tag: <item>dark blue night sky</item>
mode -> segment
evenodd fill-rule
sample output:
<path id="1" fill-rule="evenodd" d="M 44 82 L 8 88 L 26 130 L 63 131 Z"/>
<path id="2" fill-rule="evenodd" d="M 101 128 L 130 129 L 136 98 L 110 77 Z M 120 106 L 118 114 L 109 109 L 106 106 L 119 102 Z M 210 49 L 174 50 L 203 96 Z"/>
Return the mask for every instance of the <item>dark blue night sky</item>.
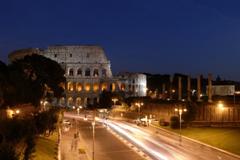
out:
<path id="1" fill-rule="evenodd" d="M 228 79 L 240 80 L 240 0 L 133 0 L 45 0 L 8 0 L 0 3 L 0 59 L 7 63 L 7 54 L 11 51 L 22 48 L 31 47 L 36 47 L 45 48 L 49 45 L 60 44 L 98 44 L 104 47 L 108 57 L 111 61 L 112 65 L 112 69 L 115 73 L 119 71 L 138 71 L 165 74 L 178 72 L 188 74 L 195 76 L 201 73 L 205 75 L 210 72 L 223 78 Z"/>

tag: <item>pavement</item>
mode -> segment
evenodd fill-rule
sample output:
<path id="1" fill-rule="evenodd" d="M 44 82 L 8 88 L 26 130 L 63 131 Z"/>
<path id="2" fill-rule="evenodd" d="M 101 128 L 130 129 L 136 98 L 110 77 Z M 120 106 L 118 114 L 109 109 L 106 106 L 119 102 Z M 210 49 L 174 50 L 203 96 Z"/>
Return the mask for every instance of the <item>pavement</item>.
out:
<path id="1" fill-rule="evenodd" d="M 61 136 L 60 148 L 61 160 L 88 160 L 86 153 L 78 151 L 80 150 L 78 149 L 84 150 L 83 141 L 80 137 L 79 134 L 76 129 L 76 127 L 72 126 L 75 125 L 74 122 L 71 122 L 72 125 L 63 125 L 62 127 Z"/>
<path id="2" fill-rule="evenodd" d="M 95 132 L 94 155 L 94 159 L 97 160 L 143 160 L 144 158 L 125 143 L 118 138 L 107 129 L 107 127 L 102 124 L 97 122 L 95 126 Z M 65 118 L 74 119 L 75 119 L 76 123 L 72 123 L 72 127 L 69 131 L 62 134 L 62 155 L 61 153 L 62 160 L 68 159 L 69 160 L 81 159 L 73 147 L 73 149 L 71 149 L 71 145 L 74 134 L 75 133 L 79 133 L 79 145 L 82 145 L 86 151 L 85 158 L 88 158 L 88 160 L 92 159 L 93 143 L 91 118 L 84 122 L 83 117 L 82 117 L 70 114 L 65 114 Z"/>

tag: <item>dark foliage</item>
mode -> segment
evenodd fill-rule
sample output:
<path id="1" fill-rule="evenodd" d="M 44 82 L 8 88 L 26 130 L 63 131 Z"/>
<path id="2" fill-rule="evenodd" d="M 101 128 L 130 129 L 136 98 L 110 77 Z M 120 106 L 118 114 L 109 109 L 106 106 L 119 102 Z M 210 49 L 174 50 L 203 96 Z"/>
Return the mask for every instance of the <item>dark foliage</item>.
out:
<path id="1" fill-rule="evenodd" d="M 47 130 L 50 133 L 54 131 L 56 127 L 56 124 L 58 120 L 59 109 L 56 108 L 52 108 L 48 111 L 47 111 L 40 113 L 35 116 L 35 123 L 37 130 L 38 134 L 45 134 Z"/>
<path id="2" fill-rule="evenodd" d="M 9 144 L 2 143 L 1 145 L 0 143 L 0 156 L 1 160 L 18 160 L 18 156 L 16 155 L 15 150 L 13 146 Z"/>
<path id="3" fill-rule="evenodd" d="M 64 71 L 58 63 L 54 61 L 39 55 L 34 55 L 30 56 L 27 56 L 23 59 L 17 60 L 8 66 L 7 66 L 0 62 L 0 89 L 3 90 L 2 95 L 4 102 L 4 106 L 11 105 L 21 104 L 26 103 L 30 103 L 36 106 L 39 106 L 40 99 L 45 98 L 50 95 L 58 98 L 62 96 L 63 92 L 63 88 L 59 85 L 64 82 L 65 82 Z"/>
<path id="4" fill-rule="evenodd" d="M 112 100 L 113 96 L 112 92 L 110 92 L 105 90 L 100 94 L 99 103 L 99 108 L 110 108 L 113 104 Z"/>
<path id="5" fill-rule="evenodd" d="M 1 137 L 0 146 L 4 144 L 9 144 L 9 148 L 4 149 L 6 150 L 1 150 L 1 147 L 0 150 L 0 159 L 5 156 L 11 152 L 14 157 L 10 157 L 12 156 L 6 158 L 12 159 L 14 160 L 15 155 L 15 149 L 14 147 L 16 144 L 25 142 L 27 145 L 27 147 L 24 153 L 24 159 L 27 160 L 31 157 L 29 157 L 33 151 L 35 146 L 35 139 L 36 135 L 41 134 L 47 135 L 44 133 L 48 132 L 48 135 L 52 133 L 55 130 L 57 121 L 58 121 L 59 109 L 57 108 L 53 108 L 49 110 L 44 112 L 39 113 L 35 116 L 29 117 L 25 119 L 20 119 L 20 118 L 1 120 L 0 123 L 0 133 Z"/>
<path id="6" fill-rule="evenodd" d="M 179 117 L 177 116 L 172 116 L 170 120 L 170 127 L 173 129 L 178 129 L 180 127 L 179 124 Z"/>
<path id="7" fill-rule="evenodd" d="M 198 107 L 196 103 L 192 102 L 190 102 L 186 104 L 186 106 L 187 112 L 183 113 L 182 117 L 184 121 L 184 122 L 188 123 L 194 120 L 196 116 L 197 112 L 197 107 Z"/>

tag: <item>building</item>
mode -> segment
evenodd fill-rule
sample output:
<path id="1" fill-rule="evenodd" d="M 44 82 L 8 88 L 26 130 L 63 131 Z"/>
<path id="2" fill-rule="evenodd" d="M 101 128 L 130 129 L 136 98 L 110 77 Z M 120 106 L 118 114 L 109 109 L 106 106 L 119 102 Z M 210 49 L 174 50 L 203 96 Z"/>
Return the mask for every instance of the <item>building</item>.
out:
<path id="1" fill-rule="evenodd" d="M 234 95 L 235 93 L 235 85 L 212 85 L 212 95 L 215 96 L 215 95 L 218 96 L 227 96 Z M 208 90 L 208 85 L 207 88 Z"/>
<path id="2" fill-rule="evenodd" d="M 138 73 L 122 72 L 117 75 L 117 78 L 119 82 L 120 86 L 120 90 L 124 91 L 126 94 L 126 96 L 130 96 L 141 97 L 146 96 L 147 86 L 147 78 L 145 74 Z"/>
<path id="3" fill-rule="evenodd" d="M 115 77 L 114 78 L 112 74 L 110 61 L 106 57 L 104 49 L 100 46 L 92 45 L 58 45 L 54 46 L 51 46 L 46 49 L 26 49 L 15 51 L 8 55 L 11 62 L 17 59 L 22 58 L 27 55 L 37 54 L 42 55 L 55 61 L 59 63 L 64 69 L 67 82 L 64 87 L 66 92 L 66 96 L 60 99 L 60 105 L 77 106 L 87 106 L 87 104 L 94 104 L 98 102 L 100 93 L 104 90 L 108 91 L 117 92 L 121 91 L 125 92 L 127 96 L 146 96 L 146 77 L 144 74 L 132 73 L 122 73 Z"/>

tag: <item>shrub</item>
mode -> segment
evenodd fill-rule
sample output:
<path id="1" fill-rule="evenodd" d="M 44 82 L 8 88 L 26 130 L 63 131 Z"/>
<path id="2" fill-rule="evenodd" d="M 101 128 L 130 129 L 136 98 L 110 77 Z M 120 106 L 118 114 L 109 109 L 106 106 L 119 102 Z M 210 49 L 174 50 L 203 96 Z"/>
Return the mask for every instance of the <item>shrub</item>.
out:
<path id="1" fill-rule="evenodd" d="M 160 119 L 159 121 L 159 125 L 162 126 L 169 126 L 169 122 L 165 121 L 165 119 Z"/>
<path id="2" fill-rule="evenodd" d="M 179 117 L 177 116 L 172 116 L 170 120 L 171 122 L 170 123 L 170 127 L 173 129 L 178 129 L 180 127 L 179 124 Z"/>
<path id="3" fill-rule="evenodd" d="M 18 160 L 18 156 L 16 155 L 14 147 L 8 144 L 1 144 L 0 147 L 0 158 L 4 160 Z"/>

